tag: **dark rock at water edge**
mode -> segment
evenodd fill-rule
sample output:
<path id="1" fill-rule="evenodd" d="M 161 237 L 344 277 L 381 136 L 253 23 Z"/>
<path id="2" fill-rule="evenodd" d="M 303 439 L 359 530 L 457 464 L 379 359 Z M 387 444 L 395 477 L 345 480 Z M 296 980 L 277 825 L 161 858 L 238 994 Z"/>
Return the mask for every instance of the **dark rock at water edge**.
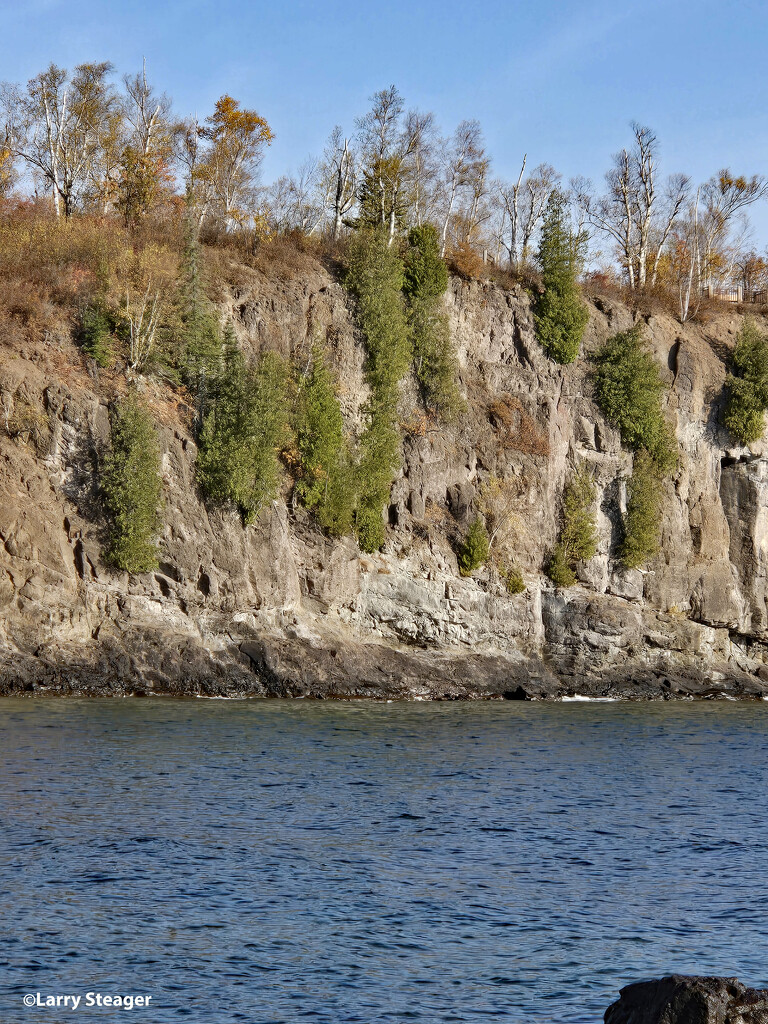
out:
<path id="1" fill-rule="evenodd" d="M 607 1009 L 604 1018 L 605 1024 L 768 1024 L 768 990 L 749 989 L 735 978 L 672 975 L 662 979 L 632 984 L 621 989 L 620 998 Z"/>
<path id="2" fill-rule="evenodd" d="M 0 663 L 0 695 L 28 693 L 91 696 L 153 695 L 333 699 L 411 699 L 434 700 L 498 699 L 525 701 L 554 700 L 576 696 L 622 700 L 715 699 L 759 699 L 768 693 L 768 684 L 724 664 L 709 670 L 697 667 L 657 669 L 641 664 L 576 675 L 561 671 L 534 655 L 432 649 L 361 642 L 338 636 L 319 644 L 308 639 L 256 634 L 232 635 L 213 650 L 193 636 L 180 637 L 172 631 L 133 628 L 82 644 L 51 644 L 27 651 L 9 653 Z"/>

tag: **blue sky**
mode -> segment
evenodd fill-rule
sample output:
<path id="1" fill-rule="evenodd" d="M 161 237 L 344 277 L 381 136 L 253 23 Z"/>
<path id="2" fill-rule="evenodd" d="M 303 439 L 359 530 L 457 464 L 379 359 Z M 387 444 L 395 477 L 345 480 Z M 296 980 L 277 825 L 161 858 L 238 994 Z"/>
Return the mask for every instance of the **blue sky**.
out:
<path id="1" fill-rule="evenodd" d="M 23 82 L 53 61 L 67 67 L 86 60 L 112 60 L 119 72 L 137 70 L 146 55 L 151 80 L 173 97 L 177 111 L 206 117 L 219 95 L 228 92 L 269 120 L 276 137 L 264 165 L 265 181 L 296 168 L 308 154 L 318 153 L 336 122 L 350 131 L 372 93 L 394 82 L 410 106 L 434 111 L 445 133 L 464 118 L 477 118 L 483 126 L 496 175 L 515 178 L 524 152 L 531 166 L 547 160 L 567 177 L 578 173 L 599 180 L 609 165 L 612 153 L 629 142 L 629 122 L 634 119 L 653 127 L 660 139 L 664 172 L 683 170 L 702 181 L 723 165 L 744 173 L 768 173 L 768 1 L 742 0 L 728 7 L 712 0 L 568 0 L 456 2 L 316 0 L 286 0 L 282 4 L 225 0 L 17 0 L 0 0 L 0 79 Z M 753 213 L 755 242 L 762 250 L 768 243 L 768 203 Z"/>

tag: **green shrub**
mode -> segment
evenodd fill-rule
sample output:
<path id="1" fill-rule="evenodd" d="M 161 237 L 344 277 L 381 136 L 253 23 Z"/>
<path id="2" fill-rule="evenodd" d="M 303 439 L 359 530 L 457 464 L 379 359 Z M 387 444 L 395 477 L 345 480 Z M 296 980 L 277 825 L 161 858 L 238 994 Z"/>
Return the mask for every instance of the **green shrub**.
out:
<path id="1" fill-rule="evenodd" d="M 373 551 L 383 545 L 385 534 L 383 511 L 389 500 L 392 482 L 401 465 L 401 449 L 397 415 L 400 380 L 407 371 L 411 355 L 403 297 L 403 263 L 394 247 L 390 248 L 386 231 L 359 231 L 351 240 L 348 252 L 349 266 L 346 283 L 357 297 L 359 323 L 365 337 L 367 355 L 366 376 L 372 394 L 365 409 L 366 425 L 360 439 L 356 486 L 355 528 L 362 550 Z"/>
<path id="2" fill-rule="evenodd" d="M 596 516 L 594 508 L 596 490 L 593 478 L 587 466 L 583 464 L 573 475 L 563 491 L 562 524 L 559 538 L 548 563 L 546 572 L 557 587 L 568 587 L 577 581 L 574 571 L 577 562 L 587 560 L 593 556 L 597 549 Z"/>
<path id="3" fill-rule="evenodd" d="M 673 469 L 678 459 L 674 433 L 663 415 L 661 400 L 667 389 L 661 377 L 659 365 L 645 347 L 642 335 L 642 325 L 637 324 L 628 331 L 617 334 L 610 338 L 594 357 L 595 367 L 593 373 L 596 401 L 609 422 L 619 429 L 623 443 L 635 451 L 645 449 L 662 474 Z"/>
<path id="4" fill-rule="evenodd" d="M 384 509 L 389 501 L 392 482 L 401 464 L 401 439 L 395 412 L 387 401 L 377 402 L 374 396 L 367 406 L 368 424 L 360 439 L 356 478 L 357 502 L 355 512 L 355 527 L 361 549 L 370 553 L 380 548 L 385 540 Z"/>
<path id="5" fill-rule="evenodd" d="M 433 299 L 415 299 L 409 305 L 408 316 L 414 355 L 414 367 L 424 407 L 437 415 L 445 422 L 453 421 L 465 407 L 457 385 L 458 365 L 446 314 L 440 311 Z"/>
<path id="6" fill-rule="evenodd" d="M 334 389 L 332 377 L 319 346 L 314 346 L 310 365 L 299 385 L 296 430 L 297 445 L 300 457 L 300 478 L 297 484 L 297 492 L 306 507 L 313 510 L 323 528 L 333 535 L 340 536 L 351 531 L 354 511 L 354 476 L 343 428 L 343 421 L 339 402 Z"/>
<path id="7" fill-rule="evenodd" d="M 210 408 L 205 416 L 200 436 L 196 470 L 199 483 L 207 499 L 216 504 L 234 502 L 246 525 L 254 522 L 262 508 L 277 496 L 280 480 L 279 450 L 285 437 L 288 414 L 286 368 L 276 353 L 263 353 L 255 368 L 248 368 L 232 337 L 225 349 L 222 371 L 211 396 Z"/>
<path id="8" fill-rule="evenodd" d="M 432 223 L 410 229 L 408 240 L 408 247 L 404 260 L 404 280 L 403 289 L 407 299 L 440 299 L 445 292 L 448 284 L 448 267 L 440 255 L 440 241 L 437 229 Z"/>
<path id="9" fill-rule="evenodd" d="M 96 300 L 84 309 L 81 316 L 81 326 L 82 348 L 100 367 L 105 368 L 109 366 L 113 358 L 113 334 L 115 327 L 114 319 L 103 300 Z"/>
<path id="10" fill-rule="evenodd" d="M 648 453 L 643 448 L 635 457 L 633 472 L 628 484 L 627 505 L 623 523 L 624 537 L 619 550 L 619 556 L 624 567 L 630 569 L 637 568 L 644 564 L 658 552 L 661 523 L 662 481 L 660 471 Z"/>
<path id="11" fill-rule="evenodd" d="M 437 229 L 430 223 L 410 230 L 404 262 L 404 292 L 408 301 L 408 321 L 414 357 L 414 367 L 425 408 L 446 420 L 454 418 L 461 410 L 463 406 L 457 383 L 458 366 L 450 335 L 447 317 L 442 308 L 442 299 L 448 283 L 448 269 L 440 254 L 440 241 Z"/>
<path id="12" fill-rule="evenodd" d="M 558 542 L 554 549 L 547 565 L 546 572 L 552 582 L 559 588 L 565 588 L 574 585 L 576 581 L 576 577 L 575 573 L 571 567 L 568 556 L 562 544 Z"/>
<path id="13" fill-rule="evenodd" d="M 365 337 L 367 359 L 366 374 L 370 385 L 378 399 L 388 399 L 396 404 L 398 384 L 407 371 L 411 354 L 402 290 L 404 279 L 403 263 L 395 246 L 389 246 L 387 232 L 379 230 L 357 232 L 350 241 L 348 252 L 348 271 L 345 284 L 357 296 L 359 323 Z"/>
<path id="14" fill-rule="evenodd" d="M 563 292 L 553 287 L 547 289 L 537 303 L 535 320 L 539 341 L 551 359 L 561 364 L 568 364 L 574 361 L 578 355 L 583 334 L 588 318 L 588 312 L 581 300 L 576 286 Z"/>
<path id="15" fill-rule="evenodd" d="M 550 197 L 543 223 L 537 259 L 541 270 L 544 292 L 537 303 L 534 318 L 539 340 L 550 358 L 561 364 L 571 363 L 578 354 L 585 326 L 588 320 L 588 310 L 581 297 L 577 282 L 583 261 L 585 241 L 583 235 L 573 233 L 568 224 L 564 197 L 555 190 Z"/>
<path id="16" fill-rule="evenodd" d="M 470 526 L 464 541 L 459 550 L 458 557 L 458 562 L 461 575 L 466 576 L 485 563 L 488 557 L 489 549 L 489 539 L 485 524 L 481 517 L 476 517 Z"/>
<path id="17" fill-rule="evenodd" d="M 729 373 L 726 383 L 727 399 L 722 419 L 725 427 L 743 445 L 751 444 L 761 438 L 765 425 L 765 412 L 768 407 L 768 339 L 762 335 L 753 319 L 745 318 L 735 346 L 732 358 L 733 373 Z"/>
<path id="18" fill-rule="evenodd" d="M 162 488 L 160 473 L 160 455 L 157 437 L 150 415 L 135 399 L 129 399 L 114 408 L 111 419 L 111 446 L 105 460 L 101 489 L 109 526 L 109 539 L 105 557 L 108 562 L 120 569 L 136 573 L 156 569 L 158 557 L 156 538 L 159 531 Z"/>
<path id="19" fill-rule="evenodd" d="M 505 567 L 501 565 L 500 572 L 504 581 L 507 593 L 513 596 L 525 592 L 526 588 L 525 582 L 521 572 L 516 566 Z"/>
<path id="20" fill-rule="evenodd" d="M 213 307 L 204 294 L 200 269 L 200 250 L 192 217 L 188 215 L 185 227 L 185 235 L 176 305 L 181 378 L 195 397 L 197 416 L 197 431 L 201 430 L 208 405 L 216 386 L 215 382 L 222 369 L 223 348 L 220 328 Z M 235 341 L 234 332 L 230 321 L 227 325 L 223 346 L 231 348 Z"/>

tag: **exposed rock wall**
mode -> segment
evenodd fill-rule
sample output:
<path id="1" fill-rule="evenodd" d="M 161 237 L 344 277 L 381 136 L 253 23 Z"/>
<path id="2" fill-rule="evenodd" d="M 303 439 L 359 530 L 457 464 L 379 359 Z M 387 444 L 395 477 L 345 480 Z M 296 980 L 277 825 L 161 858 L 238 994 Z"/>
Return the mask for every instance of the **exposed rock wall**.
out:
<path id="1" fill-rule="evenodd" d="M 549 362 L 534 337 L 529 298 L 523 290 L 452 279 L 446 299 L 468 411 L 453 428 L 428 422 L 420 412 L 412 383 L 403 392 L 404 462 L 392 491 L 387 542 L 381 553 L 361 556 L 353 539 L 328 540 L 290 499 L 290 489 L 251 527 L 243 528 L 234 512 L 206 510 L 196 491 L 189 412 L 159 386 L 143 384 L 160 427 L 166 500 L 159 570 L 139 577 L 113 573 L 100 560 L 103 530 L 97 497 L 98 463 L 109 433 L 108 402 L 125 385 L 120 376 L 89 369 L 71 341 L 47 339 L 21 352 L 1 349 L 0 397 L 5 418 L 21 405 L 37 411 L 39 430 L 12 438 L 0 429 L 0 682 L 5 690 L 43 686 L 70 692 L 180 692 L 424 696 L 546 695 L 573 692 L 635 696 L 767 692 L 768 453 L 762 444 L 737 449 L 717 423 L 726 361 L 740 324 L 736 313 L 684 328 L 663 313 L 649 318 L 646 334 L 671 386 L 668 408 L 681 447 L 680 469 L 665 485 L 662 552 L 647 571 L 622 571 L 615 559 L 630 458 L 591 400 L 588 355 L 611 334 L 632 325 L 632 314 L 615 301 L 593 300 L 583 357 L 567 368 Z M 339 380 L 342 407 L 350 430 L 357 429 L 366 392 L 361 343 L 350 298 L 321 266 L 310 261 L 302 277 L 241 271 L 227 298 L 243 346 L 249 353 L 267 347 L 300 359 L 319 335 L 326 340 Z M 556 591 L 541 571 L 557 535 L 560 495 L 570 471 L 584 459 L 593 470 L 599 494 L 599 548 L 572 589 Z M 489 478 L 505 480 L 514 506 L 503 542 L 526 580 L 526 592 L 511 597 L 491 568 L 461 579 L 454 552 Z"/>

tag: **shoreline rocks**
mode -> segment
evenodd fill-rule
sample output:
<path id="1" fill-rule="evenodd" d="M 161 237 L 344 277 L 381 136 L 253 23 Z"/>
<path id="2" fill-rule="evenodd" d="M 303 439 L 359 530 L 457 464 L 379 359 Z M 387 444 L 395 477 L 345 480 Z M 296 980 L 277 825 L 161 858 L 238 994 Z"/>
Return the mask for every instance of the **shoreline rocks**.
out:
<path id="1" fill-rule="evenodd" d="M 32 652 L 0 652 L 0 696 L 24 694 L 75 696 L 212 696 L 321 699 L 502 700 L 542 701 L 589 699 L 632 700 L 755 700 L 768 697 L 768 684 L 727 666 L 670 670 L 639 665 L 586 675 L 561 675 L 539 657 L 520 654 L 435 650 L 356 642 L 336 636 L 332 644 L 320 644 L 306 639 L 251 635 L 221 640 L 213 651 L 194 638 L 151 629 L 131 629 L 119 637 L 111 636 L 82 645 L 52 644 Z"/>
<path id="2" fill-rule="evenodd" d="M 699 976 L 671 975 L 657 980 L 635 983 L 621 989 L 620 998 L 607 1009 L 604 1016 L 604 1024 L 766 1024 L 768 1020 L 768 991 L 749 988 L 734 978 Z"/>

